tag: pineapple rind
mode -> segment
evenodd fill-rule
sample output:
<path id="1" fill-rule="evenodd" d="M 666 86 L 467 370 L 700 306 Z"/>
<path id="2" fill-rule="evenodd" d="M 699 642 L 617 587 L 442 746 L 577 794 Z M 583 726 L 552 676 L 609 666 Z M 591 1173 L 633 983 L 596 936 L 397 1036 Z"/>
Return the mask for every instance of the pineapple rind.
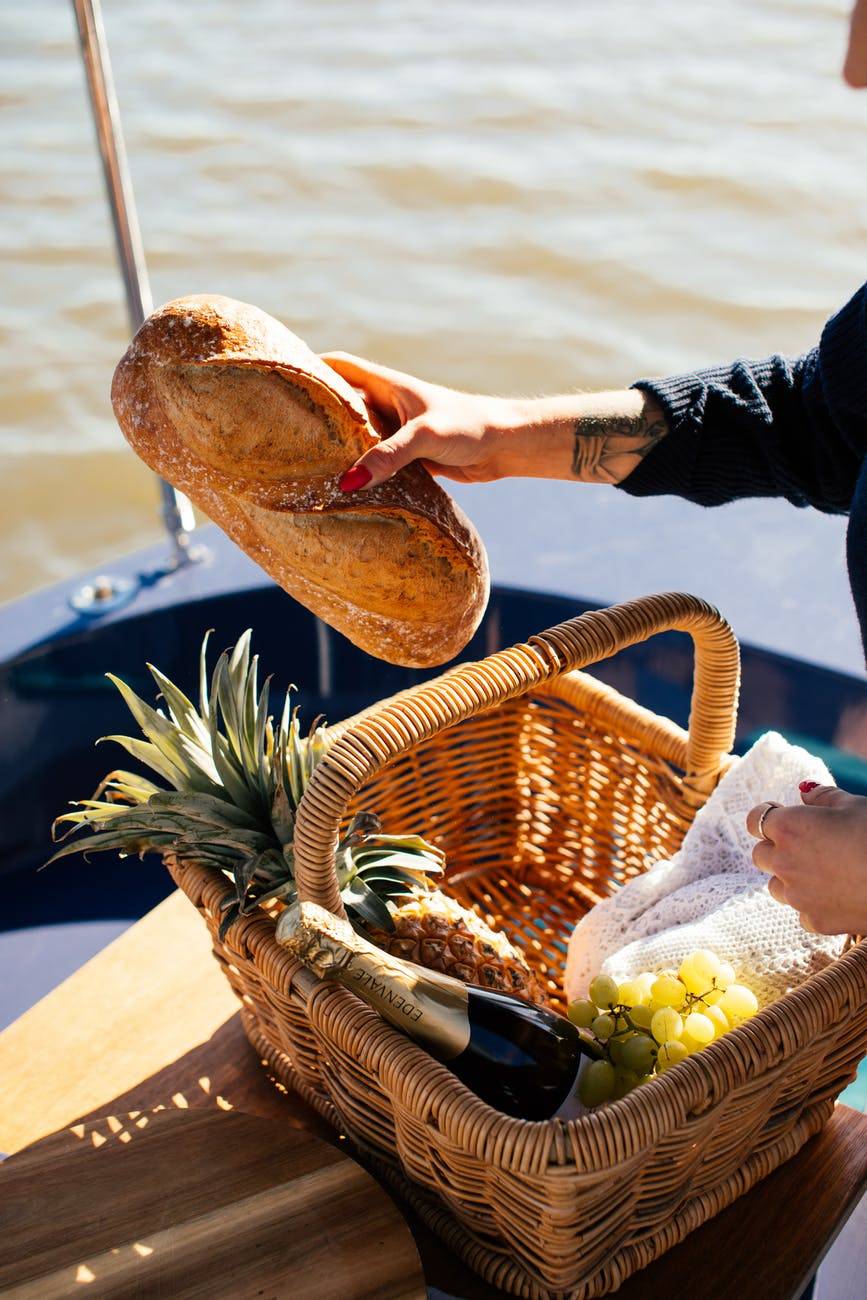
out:
<path id="1" fill-rule="evenodd" d="M 535 1002 L 544 1001 L 540 985 L 521 951 L 514 946 L 503 932 L 494 930 L 474 911 L 464 907 L 455 899 L 439 890 L 433 890 L 405 901 L 388 903 L 394 928 L 391 933 L 369 928 L 369 935 L 373 942 L 395 956 L 458 978 L 464 982 L 513 993 Z"/>

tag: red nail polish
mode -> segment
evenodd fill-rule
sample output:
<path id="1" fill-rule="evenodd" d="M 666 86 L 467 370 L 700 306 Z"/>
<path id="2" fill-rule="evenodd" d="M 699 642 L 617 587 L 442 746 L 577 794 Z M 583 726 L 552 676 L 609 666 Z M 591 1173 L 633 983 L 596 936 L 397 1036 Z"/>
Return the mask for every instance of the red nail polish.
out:
<path id="1" fill-rule="evenodd" d="M 370 471 L 365 466 L 355 466 L 344 473 L 340 479 L 338 486 L 341 491 L 347 493 L 355 491 L 364 487 L 370 482 L 372 476 Z"/>
<path id="2" fill-rule="evenodd" d="M 811 780 L 804 780 L 799 785 L 799 790 L 803 793 L 807 793 L 819 787 L 819 783 Z"/>

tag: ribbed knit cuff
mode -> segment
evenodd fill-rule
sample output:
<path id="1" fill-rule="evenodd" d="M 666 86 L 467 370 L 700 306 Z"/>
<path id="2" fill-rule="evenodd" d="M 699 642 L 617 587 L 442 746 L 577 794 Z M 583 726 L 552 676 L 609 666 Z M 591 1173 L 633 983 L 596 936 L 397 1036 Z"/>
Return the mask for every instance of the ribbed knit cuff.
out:
<path id="1" fill-rule="evenodd" d="M 803 485 L 788 472 L 786 455 L 779 455 L 780 436 L 792 438 L 797 424 L 796 379 L 805 359 L 793 362 L 776 354 L 759 361 L 740 360 L 669 378 L 639 381 L 632 386 L 656 398 L 668 422 L 669 433 L 619 486 L 632 496 L 673 493 L 708 507 L 747 496 L 785 496 L 795 504 L 805 504 Z"/>
<path id="2" fill-rule="evenodd" d="M 630 386 L 652 397 L 662 410 L 668 429 L 667 435 L 617 487 L 631 495 L 642 496 L 665 494 L 686 495 L 689 489 L 697 442 L 702 426 L 707 388 L 707 371 L 700 375 L 695 372 L 661 379 L 640 379 Z"/>

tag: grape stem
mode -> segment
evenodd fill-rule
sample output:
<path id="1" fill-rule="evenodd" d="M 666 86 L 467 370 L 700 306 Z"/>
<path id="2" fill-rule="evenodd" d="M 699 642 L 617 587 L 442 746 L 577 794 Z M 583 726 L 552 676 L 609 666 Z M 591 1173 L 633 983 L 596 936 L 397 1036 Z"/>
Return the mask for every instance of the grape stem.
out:
<path id="1" fill-rule="evenodd" d="M 606 1059 L 606 1055 L 603 1049 L 602 1041 L 596 1037 L 591 1030 L 579 1028 L 578 1031 L 582 1040 L 586 1045 L 597 1053 L 598 1059 Z"/>
<path id="2" fill-rule="evenodd" d="M 613 1041 L 622 1039 L 629 1033 L 644 1033 L 653 1044 L 654 1067 L 658 1056 L 659 1044 L 640 1026 L 636 1025 L 630 1013 L 634 1009 L 625 1003 L 612 1004 L 607 1010 L 607 1014 L 613 1016 L 616 1024 L 622 1020 L 626 1022 L 623 1029 L 617 1029 L 604 1041 L 588 1030 L 589 1039 L 596 1047 L 600 1054 L 600 1059 L 606 1059 L 613 1065 L 609 1046 Z M 680 1010 L 688 1013 L 692 1011 L 696 1004 L 702 1002 L 710 993 L 720 991 L 714 978 L 711 988 L 699 994 L 686 992 L 684 1003 Z"/>
<path id="3" fill-rule="evenodd" d="M 710 993 L 719 991 L 715 979 L 710 989 L 700 994 L 692 994 L 687 991 L 685 1003 L 691 1011 L 696 1003 L 704 1000 Z"/>
<path id="4" fill-rule="evenodd" d="M 599 1059 L 607 1061 L 613 1068 L 617 1068 L 611 1056 L 611 1044 L 616 1041 L 621 1041 L 630 1033 L 644 1034 L 652 1046 L 652 1059 L 651 1072 L 656 1071 L 660 1046 L 648 1031 L 635 1023 L 631 1014 L 634 1008 L 625 1003 L 617 1003 L 602 1009 L 602 1013 L 614 1017 L 615 1031 L 606 1039 L 599 1038 L 591 1029 L 580 1031 L 586 1042 L 596 1050 Z M 685 1017 L 711 993 L 719 991 L 715 977 L 710 989 L 697 995 L 686 990 L 683 1004 L 678 1010 Z M 621 1021 L 625 1022 L 623 1028 L 618 1030 L 617 1026 Z"/>

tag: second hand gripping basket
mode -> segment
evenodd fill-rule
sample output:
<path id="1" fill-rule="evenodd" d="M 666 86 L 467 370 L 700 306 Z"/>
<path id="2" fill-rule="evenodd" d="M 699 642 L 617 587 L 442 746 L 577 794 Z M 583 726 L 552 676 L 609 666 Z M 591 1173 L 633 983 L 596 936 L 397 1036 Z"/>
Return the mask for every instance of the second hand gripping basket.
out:
<path id="1" fill-rule="evenodd" d="M 167 863 L 210 927 L 216 955 L 240 1000 L 247 1036 L 278 1080 L 297 1091 L 352 1141 L 441 1237 L 487 1280 L 517 1295 L 543 1300 L 583 1300 L 607 1294 L 794 1154 L 823 1125 L 867 1046 L 867 944 L 858 943 L 832 965 L 705 1050 L 615 1104 L 578 1120 L 529 1123 L 494 1112 L 438 1063 L 344 988 L 318 981 L 276 944 L 272 915 L 243 918 L 219 941 L 220 904 L 229 887 L 222 874 L 195 861 Z M 294 844 L 299 895 L 344 916 L 333 861 L 341 827 L 356 810 L 375 809 L 387 830 L 416 829 L 445 849 L 449 866 L 444 888 L 516 938 L 559 1009 L 566 941 L 579 915 L 653 861 L 676 851 L 688 826 L 731 760 L 739 679 L 739 647 L 728 625 L 711 606 L 691 596 L 669 593 L 590 613 L 374 706 L 338 728 L 300 803 Z M 576 670 L 672 628 L 692 635 L 696 658 L 689 733 Z"/>

